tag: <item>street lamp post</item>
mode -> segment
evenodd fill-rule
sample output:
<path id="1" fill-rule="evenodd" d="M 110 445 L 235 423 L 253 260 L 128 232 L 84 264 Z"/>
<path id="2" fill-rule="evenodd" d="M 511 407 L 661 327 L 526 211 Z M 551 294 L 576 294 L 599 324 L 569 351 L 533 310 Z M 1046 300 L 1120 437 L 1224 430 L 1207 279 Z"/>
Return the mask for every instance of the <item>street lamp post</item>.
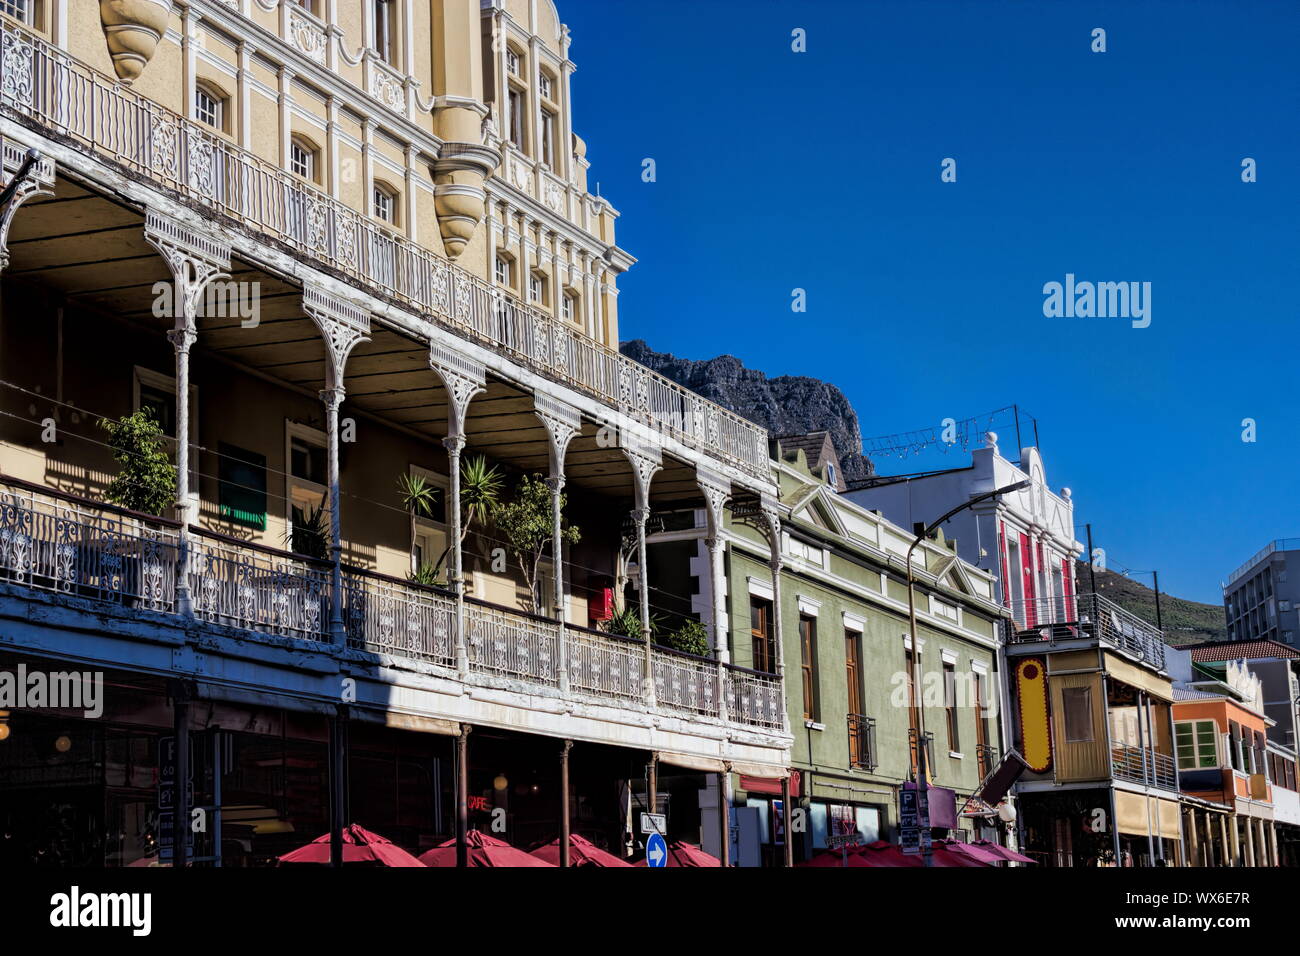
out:
<path id="1" fill-rule="evenodd" d="M 912 689 L 912 704 L 916 712 L 917 779 L 916 784 L 918 808 L 927 808 L 922 823 L 928 824 L 928 792 L 923 699 L 917 680 L 918 642 L 912 557 L 915 548 L 937 528 L 959 513 L 983 501 L 1029 487 L 1032 482 L 1027 479 L 973 497 L 936 519 L 916 534 L 906 554 L 906 562 L 911 643 L 910 674 Z M 928 841 L 922 840 L 923 864 L 927 867 L 933 866 L 932 849 Z"/>

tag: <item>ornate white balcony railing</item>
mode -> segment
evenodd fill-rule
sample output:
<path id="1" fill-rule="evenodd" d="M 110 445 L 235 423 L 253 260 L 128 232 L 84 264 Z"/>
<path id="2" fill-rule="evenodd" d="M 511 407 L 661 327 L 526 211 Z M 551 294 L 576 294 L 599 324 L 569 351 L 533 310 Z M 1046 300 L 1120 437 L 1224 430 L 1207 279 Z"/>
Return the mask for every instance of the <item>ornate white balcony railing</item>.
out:
<path id="1" fill-rule="evenodd" d="M 719 713 L 719 666 L 711 660 L 672 653 L 657 648 L 652 651 L 652 663 L 657 703 L 663 708 L 690 715 L 715 716 Z"/>
<path id="2" fill-rule="evenodd" d="M 0 581 L 130 606 L 162 611 L 174 611 L 178 534 L 177 526 L 155 524 L 142 516 L 109 507 L 91 509 L 8 478 L 0 491 Z"/>
<path id="3" fill-rule="evenodd" d="M 192 536 L 189 579 L 195 617 L 216 623 L 316 641 L 329 641 L 330 594 L 330 570 L 328 566 L 244 543 L 200 533 Z"/>
<path id="4" fill-rule="evenodd" d="M 559 684 L 559 630 L 556 622 L 474 602 L 466 605 L 466 633 L 470 670 L 555 686 Z"/>
<path id="5" fill-rule="evenodd" d="M 566 628 L 566 636 L 571 689 L 599 697 L 612 697 L 624 700 L 641 700 L 644 693 L 645 656 L 644 645 L 637 641 L 577 628 Z"/>
<path id="6" fill-rule="evenodd" d="M 0 23 L 0 105 L 95 154 L 269 238 L 289 245 L 294 253 L 348 277 L 372 293 L 391 299 L 427 318 L 439 321 L 536 371 L 566 383 L 669 437 L 766 481 L 771 476 L 766 431 L 511 296 L 266 161 L 114 81 L 10 22 Z"/>
<path id="7" fill-rule="evenodd" d="M 454 637 L 456 614 L 455 598 L 428 588 L 419 588 L 379 575 L 350 571 L 344 575 L 344 620 L 350 648 L 408 657 L 451 668 L 456 666 Z"/>
<path id="8" fill-rule="evenodd" d="M 785 704 L 782 683 L 778 677 L 728 665 L 725 669 L 724 679 L 728 715 L 731 720 L 741 724 L 779 731 L 785 728 Z"/>
<path id="9" fill-rule="evenodd" d="M 175 571 L 179 561 L 180 526 L 6 477 L 0 480 L 0 582 L 170 613 L 177 612 Z M 199 620 L 326 645 L 330 642 L 330 567 L 320 562 L 193 528 L 189 536 L 189 583 L 194 614 Z M 575 695 L 616 705 L 642 704 L 644 692 L 645 646 L 639 641 L 577 627 L 560 628 L 557 622 L 468 599 L 465 609 L 469 680 L 482 673 L 548 688 L 560 686 L 561 640 L 567 655 L 569 688 Z M 449 593 L 349 567 L 343 574 L 343 618 L 349 648 L 432 663 L 448 671 L 456 670 L 456 603 Z M 658 708 L 664 712 L 717 719 L 723 693 L 727 702 L 727 720 L 736 725 L 779 732 L 784 729 L 783 695 L 779 678 L 656 647 L 650 653 Z"/>

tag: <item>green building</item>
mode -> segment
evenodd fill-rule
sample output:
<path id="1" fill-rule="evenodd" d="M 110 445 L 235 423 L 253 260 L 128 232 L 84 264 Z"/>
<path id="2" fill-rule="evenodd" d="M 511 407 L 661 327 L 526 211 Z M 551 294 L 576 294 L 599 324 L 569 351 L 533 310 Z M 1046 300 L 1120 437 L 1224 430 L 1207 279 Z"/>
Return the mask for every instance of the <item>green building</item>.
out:
<path id="1" fill-rule="evenodd" d="M 844 498 L 835 450 L 825 433 L 778 441 L 773 466 L 781 497 L 758 505 L 734 500 L 728 517 L 726 557 L 728 627 L 731 664 L 766 672 L 784 671 L 790 733 L 792 803 L 806 812 L 795 816 L 795 862 L 827 846 L 829 836 L 859 834 L 862 840 L 898 840 L 898 792 L 915 775 L 917 722 L 929 741 L 930 785 L 955 791 L 956 820 L 967 838 L 983 836 L 1004 841 L 1002 824 L 959 815 L 1000 758 L 1002 679 L 997 667 L 997 622 L 1003 613 L 994 596 L 993 577 L 957 558 L 954 541 L 925 540 L 913 552 L 919 653 L 913 685 L 906 556 L 914 535 Z M 784 853 L 785 828 L 779 782 L 735 774 L 731 778 L 739 841 L 752 845 L 755 828 L 762 863 L 778 866 Z M 770 545 L 771 523 L 753 518 L 774 508 L 780 519 L 779 587 L 774 587 Z"/>

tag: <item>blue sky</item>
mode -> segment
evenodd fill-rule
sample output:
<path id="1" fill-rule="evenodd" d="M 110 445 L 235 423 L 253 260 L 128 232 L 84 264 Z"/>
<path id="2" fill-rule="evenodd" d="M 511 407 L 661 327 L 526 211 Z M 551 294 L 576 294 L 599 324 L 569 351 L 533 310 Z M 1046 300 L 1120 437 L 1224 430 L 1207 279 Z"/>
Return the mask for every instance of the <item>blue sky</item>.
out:
<path id="1" fill-rule="evenodd" d="M 1294 52 L 1300 4 L 1262 0 L 1092 3 L 1049 0 L 790 2 L 560 2 L 560 13 L 573 32 L 575 130 L 588 141 L 592 180 L 620 211 L 619 244 L 641 260 L 621 282 L 621 334 L 694 359 L 729 353 L 770 375 L 808 375 L 834 382 L 853 401 L 866 436 L 921 429 L 1017 403 L 1037 417 L 1051 484 L 1074 490 L 1079 539 L 1088 521 L 1112 568 L 1158 569 L 1165 591 L 1218 604 L 1226 574 L 1274 537 L 1300 535 L 1296 450 L 1300 445 L 1300 352 L 1296 292 L 1300 271 L 1300 76 Z M 1045 318 L 1042 287 L 1068 273 L 1082 280 L 1151 282 L 1151 326 L 1138 330 L 1121 318 Z M 965 456 L 958 451 L 877 462 L 882 474 L 958 465 Z M 940 182 L 940 162 L 957 160 L 957 183 Z M 807 289 L 807 314 L 789 309 L 794 288 Z M 1258 182 L 1240 181 L 1245 157 L 1257 161 Z M 807 31 L 807 53 L 791 52 L 793 29 Z M 1107 52 L 1089 50 L 1095 27 L 1106 29 Z M 1244 418 L 1257 420 L 1257 442 L 1242 442 Z M 642 159 L 656 161 L 657 182 L 642 182 Z"/>

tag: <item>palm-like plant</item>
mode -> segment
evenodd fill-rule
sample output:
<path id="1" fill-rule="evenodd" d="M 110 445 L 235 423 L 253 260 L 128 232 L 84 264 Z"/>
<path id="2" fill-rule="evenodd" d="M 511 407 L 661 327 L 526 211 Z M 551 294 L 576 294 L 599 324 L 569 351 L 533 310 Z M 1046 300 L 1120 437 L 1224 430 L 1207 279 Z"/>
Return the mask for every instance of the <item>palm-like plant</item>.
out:
<path id="1" fill-rule="evenodd" d="M 431 517 L 439 489 L 426 480 L 423 476 L 405 473 L 399 476 L 397 484 L 403 507 L 408 512 L 411 549 L 411 574 L 415 575 L 419 571 L 416 553 L 417 527 L 417 517 Z"/>
<path id="2" fill-rule="evenodd" d="M 323 496 L 320 507 L 308 506 L 306 510 L 293 506 L 290 525 L 285 535 L 285 544 L 295 553 L 319 560 L 328 560 L 331 543 L 331 532 L 328 513 L 325 508 L 325 500 Z"/>
<path id="3" fill-rule="evenodd" d="M 501 502 L 501 495 L 504 484 L 502 473 L 496 464 L 489 465 L 484 455 L 478 455 L 462 461 L 460 489 L 460 499 L 462 519 L 459 541 L 462 545 L 475 524 L 486 524 Z M 440 572 L 453 546 L 449 541 L 434 567 Z"/>

